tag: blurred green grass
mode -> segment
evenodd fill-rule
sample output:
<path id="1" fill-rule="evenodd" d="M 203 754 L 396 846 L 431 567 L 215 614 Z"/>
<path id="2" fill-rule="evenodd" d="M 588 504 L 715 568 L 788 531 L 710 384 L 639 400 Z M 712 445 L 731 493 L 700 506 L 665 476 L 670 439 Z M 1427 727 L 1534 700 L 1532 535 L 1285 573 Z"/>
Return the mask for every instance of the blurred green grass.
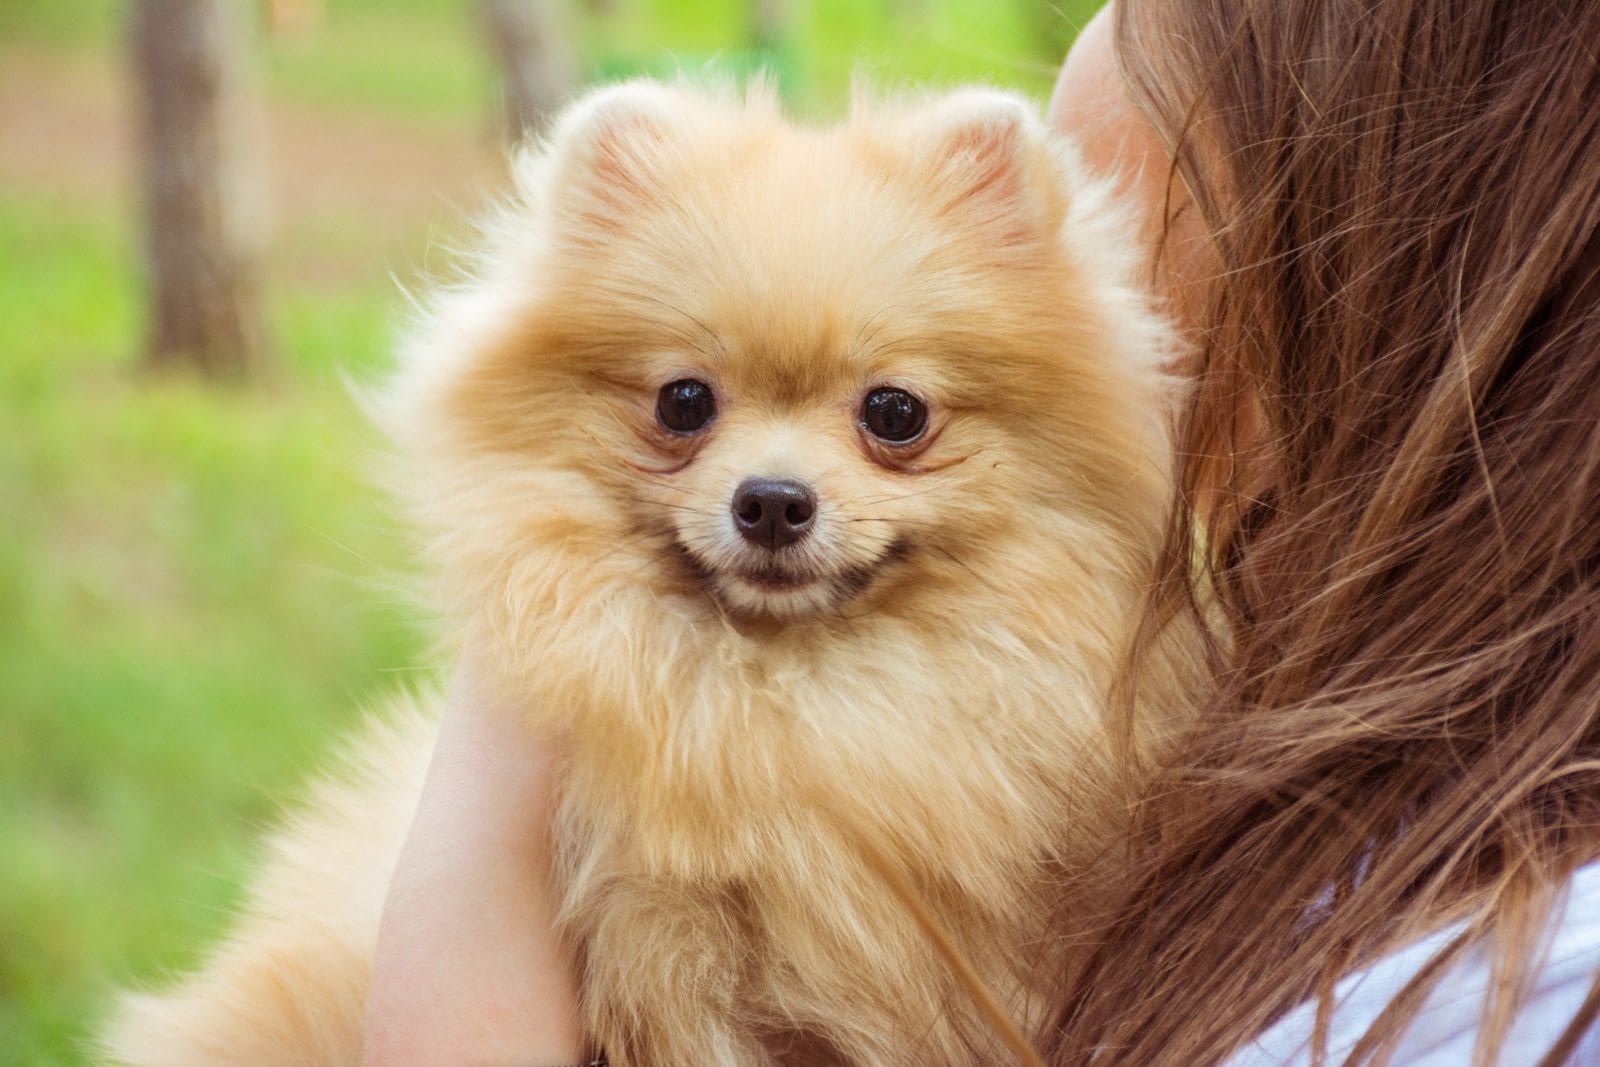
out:
<path id="1" fill-rule="evenodd" d="M 408 548 L 364 470 L 378 444 L 341 383 L 380 374 L 405 303 L 387 274 L 414 279 L 433 224 L 454 225 L 443 202 L 432 220 L 358 218 L 303 221 L 280 232 L 267 289 L 282 369 L 267 382 L 226 386 L 141 372 L 142 286 L 131 194 L 107 201 L 0 183 L 0 597 L 0 1067 L 87 1063 L 83 1042 L 115 984 L 152 981 L 188 964 L 223 927 L 249 868 L 253 837 L 359 715 L 363 701 L 427 674 L 426 629 L 402 591 Z M 856 69 L 889 83 L 981 80 L 1044 95 L 1071 29 L 1096 6 L 926 0 L 797 3 L 796 31 L 776 58 L 742 53 L 742 8 L 726 0 L 620 3 L 612 16 L 581 21 L 577 39 L 592 74 L 775 62 L 801 111 L 837 111 Z M 466 0 L 329 0 L 325 26 L 308 38 L 256 45 L 271 100 L 386 123 L 492 129 L 493 79 Z M 119 67 L 124 3 L 116 0 L 7 0 L 0 4 L 0 66 L 8 48 Z M 344 256 L 362 260 L 362 269 L 303 270 L 305 263 Z"/>
<path id="2" fill-rule="evenodd" d="M 395 584 L 406 554 L 360 468 L 373 443 L 330 371 L 337 364 L 368 369 L 383 359 L 385 299 L 344 294 L 329 300 L 347 330 L 336 336 L 293 327 L 293 316 L 280 316 L 292 364 L 280 380 L 259 388 L 217 388 L 189 378 L 144 378 L 131 363 L 139 328 L 137 277 L 123 225 L 10 191 L 1 195 L 0 272 L 0 419 L 9 442 L 0 452 L 0 506 L 9 535 L 0 541 L 0 1046 L 0 1063 L 81 1063 L 76 1044 L 110 980 L 152 975 L 191 961 L 197 945 L 218 933 L 247 865 L 250 838 L 369 695 L 394 683 L 392 669 L 419 662 L 420 632 Z"/>
<path id="3" fill-rule="evenodd" d="M 777 67 L 794 103 L 808 111 L 834 111 L 846 100 L 851 76 L 859 71 L 893 84 L 980 81 L 1045 95 L 1074 32 L 1100 5 L 1100 0 L 791 0 L 791 31 L 776 54 L 753 53 L 747 45 L 746 3 L 728 0 L 610 0 L 608 14 L 586 14 L 594 5 L 576 0 L 566 4 L 568 25 L 589 79 L 723 67 L 742 73 L 762 64 Z M 473 0 L 325 0 L 326 16 L 318 31 L 300 38 L 291 35 L 262 50 L 268 85 L 283 98 L 342 108 L 380 108 L 439 120 L 480 119 L 495 91 L 494 74 L 482 44 Z M 9 37 L 57 48 L 118 46 L 129 0 L 8 0 L 0 6 L 0 43 Z"/>

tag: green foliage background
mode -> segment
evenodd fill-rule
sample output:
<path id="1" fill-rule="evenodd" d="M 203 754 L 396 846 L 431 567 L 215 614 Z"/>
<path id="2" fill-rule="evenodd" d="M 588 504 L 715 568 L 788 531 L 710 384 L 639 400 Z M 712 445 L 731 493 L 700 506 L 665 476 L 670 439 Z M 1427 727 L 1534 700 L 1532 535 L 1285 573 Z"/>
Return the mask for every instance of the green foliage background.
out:
<path id="1" fill-rule="evenodd" d="M 282 370 L 266 382 L 230 386 L 141 372 L 142 283 L 134 189 L 107 201 L 0 177 L 0 726 L 0 1065 L 85 1064 L 85 1041 L 115 985 L 148 982 L 188 965 L 224 925 L 250 864 L 251 840 L 373 698 L 393 686 L 434 680 L 425 631 L 405 592 L 407 544 L 364 474 L 376 447 L 344 384 L 380 375 L 405 304 L 390 274 L 409 284 L 459 227 L 458 209 L 441 202 L 434 216 L 399 219 L 372 234 L 370 220 L 279 232 L 269 264 L 269 310 Z M 591 76 L 772 65 L 799 112 L 837 113 L 856 70 L 883 84 L 986 81 L 1046 95 L 1063 47 L 1096 4 L 974 0 L 796 0 L 795 31 L 774 56 L 743 52 L 744 6 L 723 0 L 618 0 L 605 18 L 574 8 L 573 29 Z M 493 80 L 468 0 L 328 0 L 324 26 L 301 40 L 256 44 L 254 57 L 268 101 L 409 129 L 492 126 Z M 115 0 L 6 0 L 0 7 L 0 75 L 20 57 L 70 70 L 119 70 L 125 7 Z M 332 273 L 301 269 L 326 260 L 342 264 Z"/>

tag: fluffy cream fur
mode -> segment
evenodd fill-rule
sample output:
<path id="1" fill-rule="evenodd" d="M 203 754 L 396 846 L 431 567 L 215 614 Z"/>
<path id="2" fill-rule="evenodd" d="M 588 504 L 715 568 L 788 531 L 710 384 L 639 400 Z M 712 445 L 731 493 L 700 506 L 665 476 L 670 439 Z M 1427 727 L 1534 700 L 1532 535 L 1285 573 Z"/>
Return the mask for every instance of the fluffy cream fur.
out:
<path id="1" fill-rule="evenodd" d="M 492 221 L 472 279 L 439 295 L 415 332 L 385 406 L 454 636 L 499 667 L 498 685 L 536 728 L 572 738 L 557 821 L 566 928 L 581 948 L 589 1020 L 616 1065 L 988 1062 L 994 1041 L 922 931 L 861 855 L 865 847 L 907 877 L 1019 1021 L 1037 1022 L 1036 980 L 1064 965 L 1067 949 L 1041 937 L 1040 884 L 1079 886 L 1084 908 L 1093 907 L 1096 860 L 1116 838 L 1125 805 L 1102 716 L 1150 575 L 1170 492 L 1162 374 L 1168 335 L 1131 283 L 1136 252 L 1126 218 L 1022 100 L 989 90 L 901 102 L 858 101 L 845 123 L 823 130 L 792 126 L 762 88 L 741 96 L 638 83 L 602 90 L 571 108 L 548 143 L 519 161 L 516 196 Z M 361 746 L 355 783 L 325 786 L 277 842 L 239 931 L 198 976 L 167 996 L 127 1000 L 109 1044 L 126 1064 L 346 1064 L 358 1061 L 362 1004 L 382 897 L 432 738 L 426 715 L 406 714 Z M 752 476 L 802 480 L 818 498 L 811 535 L 773 557 L 739 539 L 729 509 L 736 485 Z M 925 402 L 929 428 L 912 444 L 885 445 L 862 427 L 863 397 L 888 385 Z M 718 414 L 703 431 L 675 436 L 656 421 L 657 390 L 686 377 L 713 388 Z"/>

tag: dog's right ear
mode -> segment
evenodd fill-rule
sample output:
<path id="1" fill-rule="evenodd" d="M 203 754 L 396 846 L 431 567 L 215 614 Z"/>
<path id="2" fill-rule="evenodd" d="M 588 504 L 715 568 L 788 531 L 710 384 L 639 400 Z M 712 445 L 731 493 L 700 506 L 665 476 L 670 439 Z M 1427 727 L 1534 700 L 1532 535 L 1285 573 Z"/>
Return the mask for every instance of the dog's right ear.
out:
<path id="1" fill-rule="evenodd" d="M 677 146 L 676 130 L 683 121 L 684 95 L 657 82 L 638 80 L 605 87 L 572 104 L 562 117 L 540 158 L 531 162 L 545 172 L 533 184 L 559 213 L 588 227 L 622 228 L 629 210 L 659 196 L 662 174 L 669 168 Z"/>

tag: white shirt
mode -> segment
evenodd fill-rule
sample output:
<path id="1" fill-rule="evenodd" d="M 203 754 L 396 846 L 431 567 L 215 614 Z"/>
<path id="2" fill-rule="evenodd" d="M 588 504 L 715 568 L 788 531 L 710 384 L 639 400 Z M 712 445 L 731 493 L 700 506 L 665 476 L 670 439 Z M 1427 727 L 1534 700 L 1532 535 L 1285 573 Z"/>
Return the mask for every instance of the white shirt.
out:
<path id="1" fill-rule="evenodd" d="M 1521 1005 L 1503 1049 L 1501 1062 L 1507 1067 L 1536 1064 L 1556 1042 L 1583 1003 L 1600 969 L 1600 863 L 1592 863 L 1574 873 L 1565 906 L 1553 921 L 1547 935 L 1545 959 L 1528 1000 Z M 1490 972 L 1487 948 L 1479 944 L 1468 951 L 1434 988 L 1426 1004 L 1407 1029 L 1391 1062 L 1392 1067 L 1466 1067 L 1470 1065 Z M 1344 979 L 1337 985 L 1328 1045 L 1330 1064 L 1339 1064 L 1391 1000 L 1423 966 L 1459 932 L 1459 927 L 1440 931 Z M 1300 1067 L 1312 1063 L 1309 1046 L 1317 1005 L 1310 1001 L 1297 1007 L 1228 1061 L 1225 1067 Z M 1592 1026 L 1569 1062 L 1582 1067 L 1600 1067 L 1600 1026 Z"/>

